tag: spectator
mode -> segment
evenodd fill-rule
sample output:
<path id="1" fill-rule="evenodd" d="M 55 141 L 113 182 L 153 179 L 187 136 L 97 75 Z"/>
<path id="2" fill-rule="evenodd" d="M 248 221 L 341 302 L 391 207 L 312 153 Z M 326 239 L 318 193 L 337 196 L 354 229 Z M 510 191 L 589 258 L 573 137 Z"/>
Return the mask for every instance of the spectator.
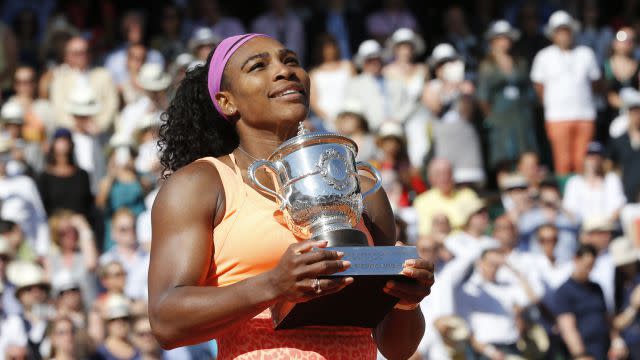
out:
<path id="1" fill-rule="evenodd" d="M 426 235 L 430 233 L 432 221 L 433 217 L 437 214 L 444 214 L 450 221 L 452 228 L 456 229 L 460 229 L 466 220 L 459 209 L 463 209 L 465 204 L 478 198 L 476 193 L 472 190 L 466 188 L 462 189 L 456 189 L 453 180 L 453 170 L 450 162 L 444 159 L 433 159 L 429 165 L 428 172 L 428 179 L 432 188 L 424 193 L 416 197 L 414 201 L 414 206 L 418 214 L 419 234 Z"/>
<path id="2" fill-rule="evenodd" d="M 401 82 L 386 78 L 382 75 L 383 61 L 383 50 L 379 43 L 374 40 L 366 40 L 360 46 L 354 58 L 354 64 L 363 71 L 351 80 L 347 86 L 345 97 L 345 102 L 356 102 L 367 105 L 363 109 L 371 131 L 377 131 L 384 122 L 389 121 L 401 123 L 405 121 L 412 108 L 412 104 L 407 98 Z"/>
<path id="3" fill-rule="evenodd" d="M 640 102 L 630 107 L 628 111 L 628 127 L 626 133 L 612 140 L 610 145 L 611 151 L 611 158 L 620 168 L 622 172 L 622 181 L 626 198 L 630 200 L 636 199 L 636 195 L 640 188 Z"/>
<path id="4" fill-rule="evenodd" d="M 605 300 L 602 290 L 599 285 L 589 280 L 596 260 L 597 251 L 592 245 L 582 245 L 577 249 L 574 261 L 574 270 L 571 276 L 557 291 L 555 295 L 555 309 L 557 316 L 557 323 L 562 337 L 565 342 L 571 357 L 575 359 L 606 359 L 610 343 L 609 330 Z"/>
<path id="5" fill-rule="evenodd" d="M 74 279 L 74 275 L 68 270 L 64 269 L 55 273 L 52 279 L 53 296 L 54 304 L 57 316 L 65 316 L 70 318 L 76 327 L 83 329 L 88 327 L 85 311 L 85 307 L 83 303 L 83 296 L 80 283 Z"/>
<path id="6" fill-rule="evenodd" d="M 484 123 L 489 129 L 489 164 L 492 169 L 496 168 L 502 163 L 514 163 L 524 152 L 537 150 L 533 117 L 533 105 L 535 98 L 532 88 L 527 76 L 528 66 L 525 60 L 512 55 L 512 44 L 520 38 L 520 33 L 504 20 L 498 20 L 491 25 L 485 36 L 489 44 L 490 49 L 487 56 L 481 63 L 479 69 L 477 96 L 482 110 L 485 116 Z"/>
<path id="7" fill-rule="evenodd" d="M 15 35 L 11 29 L 3 23 L 0 22 L 0 39 L 2 39 L 1 43 L 0 58 L 0 91 L 3 93 L 10 89 L 10 80 L 18 61 L 18 48 Z"/>
<path id="8" fill-rule="evenodd" d="M 616 315 L 613 321 L 613 326 L 620 334 L 626 348 L 629 352 L 629 360 L 635 360 L 640 359 L 640 261 L 639 254 L 629 239 L 622 237 L 613 241 L 610 246 L 610 250 L 616 270 L 615 288 L 616 308 Z"/>
<path id="9" fill-rule="evenodd" d="M 517 223 L 521 215 L 525 213 L 531 209 L 533 205 L 532 199 L 529 190 L 529 183 L 525 177 L 517 173 L 515 174 L 505 174 L 498 178 L 498 184 L 501 190 L 501 202 L 507 216 L 509 217 L 512 222 Z"/>
<path id="10" fill-rule="evenodd" d="M 584 25 L 580 33 L 576 34 L 576 43 L 591 48 L 594 53 L 599 64 L 603 64 L 609 51 L 609 47 L 613 38 L 613 33 L 610 26 L 606 25 L 601 18 L 600 10 L 597 0 L 588 0 L 583 2 L 582 11 L 582 20 Z"/>
<path id="11" fill-rule="evenodd" d="M 597 251 L 596 260 L 593 271 L 590 276 L 590 279 L 599 285 L 603 292 L 609 314 L 613 314 L 615 310 L 614 286 L 615 270 L 611 253 L 609 252 L 609 248 L 612 237 L 613 226 L 607 218 L 597 217 L 585 219 L 582 229 L 581 243 L 593 246 Z"/>
<path id="12" fill-rule="evenodd" d="M 194 3 L 194 12 L 198 19 L 192 26 L 192 28 L 186 33 L 190 35 L 192 33 L 192 29 L 202 27 L 208 27 L 212 29 L 215 34 L 221 38 L 225 38 L 231 36 L 246 33 L 245 28 L 239 20 L 231 16 L 227 16 L 221 11 L 219 1 L 215 0 L 197 0 L 192 3 Z"/>
<path id="13" fill-rule="evenodd" d="M 344 0 L 331 0 L 326 2 L 321 2 L 321 9 L 313 14 L 306 27 L 309 31 L 307 33 L 307 43 L 312 45 L 313 41 L 312 35 L 325 33 L 330 35 L 335 38 L 338 45 L 339 52 L 343 60 L 350 60 L 354 51 L 365 38 L 365 32 L 364 17 L 358 10 L 353 8 L 350 3 Z"/>
<path id="14" fill-rule="evenodd" d="M 7 164 L 10 159 L 8 152 L 10 149 L 7 139 L 0 137 L 0 218 L 6 220 L 10 220 L 18 224 L 29 246 L 33 248 L 38 256 L 43 256 L 47 253 L 50 241 L 46 219 L 46 214 L 41 199 L 34 181 L 30 178 L 22 175 L 12 176 L 8 176 L 7 171 Z"/>
<path id="15" fill-rule="evenodd" d="M 628 87 L 637 90 L 640 85 L 640 65 L 637 60 L 633 57 L 633 52 L 635 45 L 635 33 L 633 29 L 629 27 L 622 27 L 616 34 L 611 44 L 612 53 L 604 62 L 604 70 L 603 75 L 606 82 L 608 92 L 607 95 L 609 106 L 615 110 L 623 108 L 623 101 L 620 96 L 620 91 L 624 88 Z"/>
<path id="16" fill-rule="evenodd" d="M 127 70 L 130 76 L 119 85 L 119 91 L 123 106 L 125 106 L 135 102 L 144 96 L 144 91 L 140 86 L 137 80 L 137 77 L 141 68 L 144 64 L 146 59 L 147 49 L 143 44 L 135 44 L 128 47 L 127 52 Z"/>
<path id="17" fill-rule="evenodd" d="M 91 134 L 96 135 L 108 131 L 112 125 L 118 109 L 118 102 L 117 89 L 108 71 L 101 67 L 90 68 L 89 43 L 81 37 L 73 37 L 66 44 L 65 48 L 64 63 L 51 70 L 51 80 L 48 95 L 54 109 L 56 120 L 56 125 L 70 127 L 74 126 L 73 115 L 67 108 L 69 90 L 76 88 L 89 88 L 95 97 L 95 101 L 100 104 L 100 109 L 91 115 L 95 116 L 94 125 L 91 129 Z"/>
<path id="18" fill-rule="evenodd" d="M 464 10 L 459 5 L 453 5 L 446 9 L 444 16 L 445 37 L 442 42 L 448 43 L 452 45 L 460 55 L 463 61 L 466 65 L 466 69 L 470 80 L 474 80 L 478 65 L 478 60 L 480 56 L 481 43 L 471 31 L 467 25 Z"/>
<path id="19" fill-rule="evenodd" d="M 150 46 L 160 52 L 163 57 L 168 62 L 172 61 L 180 54 L 186 51 L 186 49 L 182 40 L 182 21 L 183 15 L 177 5 L 169 3 L 164 5 L 162 9 L 162 15 L 160 21 L 160 33 L 155 36 L 151 39 Z"/>
<path id="20" fill-rule="evenodd" d="M 23 137 L 24 121 L 24 108 L 16 101 L 8 101 L 2 107 L 0 114 L 2 129 L 8 137 L 12 145 L 11 154 L 12 159 L 7 165 L 7 171 L 11 176 L 16 175 L 27 175 L 33 178 L 36 172 L 42 169 L 43 156 L 40 144 L 32 142 L 25 141 Z"/>
<path id="21" fill-rule="evenodd" d="M 514 308 L 528 305 L 530 301 L 521 285 L 506 284 L 498 282 L 496 278 L 498 271 L 504 263 L 504 257 L 498 250 L 490 248 L 483 251 L 478 261 L 473 274 L 456 292 L 456 307 L 469 326 L 472 335 L 471 344 L 480 359 L 496 359 L 503 358 L 508 354 L 516 355 L 521 354 L 516 344 L 519 338 L 516 322 Z"/>
<path id="22" fill-rule="evenodd" d="M 520 155 L 516 168 L 518 173 L 525 177 L 528 185 L 529 194 L 534 195 L 538 194 L 541 183 L 549 176 L 547 169 L 540 164 L 540 158 L 538 154 L 534 152 L 526 152 Z"/>
<path id="23" fill-rule="evenodd" d="M 51 237 L 55 245 L 45 262 L 47 272 L 55 280 L 59 273 L 67 273 L 71 275 L 73 282 L 78 284 L 82 291 L 84 304 L 88 307 L 97 295 L 95 271 L 97 266 L 98 256 L 93 233 L 86 220 L 82 215 L 66 210 L 61 210 L 54 213 L 50 218 Z M 54 280 L 54 289 L 56 285 Z"/>
<path id="24" fill-rule="evenodd" d="M 83 359 L 90 358 L 94 355 L 91 346 L 85 337 L 83 336 L 82 329 L 78 328 L 69 317 L 58 315 L 52 322 L 48 332 L 48 337 L 51 342 L 51 350 L 49 359 L 53 360 L 76 359 Z"/>
<path id="25" fill-rule="evenodd" d="M 105 290 L 96 300 L 94 304 L 95 310 L 102 314 L 105 306 L 106 300 L 113 295 L 118 295 L 125 296 L 124 293 L 126 282 L 127 273 L 122 263 L 118 260 L 112 260 L 106 261 L 100 263 L 98 273 L 100 284 Z"/>
<path id="26" fill-rule="evenodd" d="M 149 320 L 147 316 L 143 316 L 133 320 L 132 329 L 133 336 L 132 338 L 134 346 L 140 351 L 140 359 L 153 360 L 159 360 L 164 359 L 164 352 L 152 334 Z"/>
<path id="27" fill-rule="evenodd" d="M 531 71 L 531 78 L 544 107 L 547 135 L 551 143 L 555 170 L 559 176 L 582 171 L 583 160 L 587 146 L 595 131 L 594 121 L 596 116 L 592 89 L 600 78 L 600 70 L 592 50 L 584 46 L 573 46 L 573 39 L 580 26 L 567 12 L 557 11 L 550 18 L 546 28 L 546 35 L 553 40 L 553 44 L 540 51 L 534 59 Z"/>
<path id="28" fill-rule="evenodd" d="M 103 343 L 98 346 L 97 353 L 106 359 L 124 359 L 131 360 L 140 358 L 139 352 L 130 341 L 131 329 L 131 314 L 128 300 L 124 297 L 116 295 L 111 295 L 106 301 L 103 316 L 106 326 L 106 337 Z"/>
<path id="29" fill-rule="evenodd" d="M 0 229 L 0 300 L 1 298 L 0 307 L 0 313 L 5 315 L 19 313 L 21 305 L 20 305 L 15 296 L 15 286 L 8 281 L 6 269 L 8 265 L 14 257 L 14 252 L 8 241 L 7 237 L 3 233 L 2 229 Z M 0 224 L 4 223 L 6 221 L 0 220 Z M 0 225 L 1 228 L 4 225 Z M 0 346 L 0 352 L 2 347 Z"/>
<path id="30" fill-rule="evenodd" d="M 269 0 L 270 9 L 266 12 L 258 16 L 252 23 L 251 28 L 253 33 L 258 33 L 270 35 L 295 52 L 303 64 L 305 61 L 305 47 L 304 43 L 305 35 L 305 29 L 302 21 L 299 17 L 289 6 L 289 0 Z"/>
<path id="31" fill-rule="evenodd" d="M 161 170 L 161 165 L 159 161 L 158 133 L 161 122 L 160 117 L 156 114 L 147 114 L 137 125 L 135 141 L 138 145 L 137 154 L 134 164 L 136 172 L 142 177 L 148 180 L 150 183 L 155 184 L 156 180 L 160 178 Z"/>
<path id="32" fill-rule="evenodd" d="M 41 143 L 53 132 L 55 120 L 52 114 L 51 104 L 48 100 L 37 98 L 37 79 L 35 70 L 27 66 L 21 66 L 16 69 L 14 77 L 14 87 L 15 95 L 9 98 L 7 102 L 18 102 L 24 111 L 24 123 L 22 131 L 22 137 L 27 141 L 32 142 Z"/>
<path id="33" fill-rule="evenodd" d="M 0 235 L 4 237 L 8 245 L 10 254 L 12 259 L 14 258 L 19 260 L 34 261 L 38 259 L 38 256 L 32 246 L 25 241 L 24 234 L 19 224 L 16 223 L 10 220 L 0 219 Z"/>
<path id="34" fill-rule="evenodd" d="M 369 131 L 369 126 L 364 114 L 363 104 L 356 102 L 346 102 L 338 114 L 336 119 L 337 133 L 348 137 L 355 141 L 358 147 L 358 153 L 356 157 L 357 161 L 369 161 L 374 159 L 377 154 L 378 149 L 375 142 L 375 137 Z"/>
<path id="35" fill-rule="evenodd" d="M 51 215 L 56 209 L 67 209 L 81 214 L 87 219 L 92 219 L 93 203 L 93 196 L 91 192 L 91 184 L 89 174 L 78 166 L 75 155 L 75 151 L 72 133 L 68 129 L 60 128 L 54 132 L 46 157 L 47 166 L 40 175 L 38 187 L 47 214 Z M 75 191 L 69 192 L 69 188 Z"/>
<path id="36" fill-rule="evenodd" d="M 319 37 L 314 50 L 314 58 L 315 67 L 311 70 L 309 74 L 311 81 L 310 105 L 312 110 L 322 123 L 322 127 L 331 130 L 335 130 L 337 126 L 336 118 L 343 105 L 346 87 L 355 73 L 355 69 L 349 60 L 341 60 L 340 50 L 335 38 L 330 35 L 323 34 Z"/>
<path id="37" fill-rule="evenodd" d="M 620 90 L 619 96 L 622 106 L 618 115 L 611 122 L 609 126 L 609 135 L 611 139 L 617 138 L 627 133 L 632 109 L 640 107 L 640 91 L 630 87 L 625 87 Z"/>
<path id="38" fill-rule="evenodd" d="M 204 27 L 196 30 L 192 35 L 189 41 L 188 46 L 190 53 L 194 56 L 196 60 L 206 62 L 207 57 L 209 54 L 216 46 L 221 40 L 210 28 Z"/>
<path id="39" fill-rule="evenodd" d="M 498 247 L 496 240 L 490 237 L 485 234 L 489 226 L 489 217 L 486 206 L 481 200 L 474 199 L 460 205 L 459 211 L 466 215 L 462 229 L 462 231 L 453 233 L 446 238 L 444 242 L 446 249 L 452 253 L 454 257 L 461 258 L 477 259 L 485 248 L 490 247 Z"/>
<path id="40" fill-rule="evenodd" d="M 510 22 L 523 31 L 522 35 L 518 41 L 514 44 L 514 53 L 524 58 L 530 65 L 538 52 L 549 44 L 548 39 L 541 34 L 540 29 L 539 2 L 533 1 L 525 1 L 519 9 L 516 22 Z"/>
<path id="41" fill-rule="evenodd" d="M 144 40 L 146 24 L 144 16 L 140 13 L 136 11 L 130 11 L 123 15 L 121 22 L 122 31 L 125 42 L 112 52 L 106 57 L 104 65 L 110 72 L 116 85 L 120 85 L 132 76 L 127 69 L 127 51 L 129 46 L 139 44 L 144 44 Z M 165 61 L 160 52 L 154 49 L 148 49 L 145 63 L 153 63 L 164 67 Z"/>
<path id="42" fill-rule="evenodd" d="M 623 191 L 622 183 L 618 175 L 613 172 L 605 172 L 604 165 L 604 148 L 599 142 L 593 142 L 589 144 L 582 173 L 571 177 L 565 186 L 565 193 L 562 207 L 579 219 L 586 219 L 592 217 L 603 217 L 608 219 L 613 223 L 618 220 L 620 212 L 626 201 Z"/>
<path id="43" fill-rule="evenodd" d="M 408 28 L 417 32 L 418 28 L 417 21 L 407 7 L 404 0 L 385 0 L 382 5 L 382 9 L 367 16 L 366 21 L 366 26 L 368 34 L 379 42 L 382 42 L 400 28 Z"/>

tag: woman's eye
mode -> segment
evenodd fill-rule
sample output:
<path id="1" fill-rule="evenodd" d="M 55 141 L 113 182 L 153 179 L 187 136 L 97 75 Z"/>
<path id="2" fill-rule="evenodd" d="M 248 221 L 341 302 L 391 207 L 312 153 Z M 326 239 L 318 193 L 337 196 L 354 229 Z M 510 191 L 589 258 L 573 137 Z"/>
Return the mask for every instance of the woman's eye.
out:
<path id="1" fill-rule="evenodd" d="M 262 62 L 258 62 L 251 66 L 251 67 L 249 71 L 251 71 L 264 67 L 264 63 Z"/>

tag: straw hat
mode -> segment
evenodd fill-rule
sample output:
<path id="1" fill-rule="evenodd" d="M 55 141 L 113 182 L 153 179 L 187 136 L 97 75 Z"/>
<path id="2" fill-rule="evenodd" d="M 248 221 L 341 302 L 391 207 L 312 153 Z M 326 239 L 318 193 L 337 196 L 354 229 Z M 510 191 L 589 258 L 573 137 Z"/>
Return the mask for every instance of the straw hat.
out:
<path id="1" fill-rule="evenodd" d="M 16 101 L 7 101 L 2 107 L 0 111 L 0 116 L 3 123 L 8 124 L 13 124 L 22 125 L 24 122 L 24 111 L 22 106 Z"/>
<path id="2" fill-rule="evenodd" d="M 45 287 L 48 289 L 50 286 L 43 268 L 32 262 L 21 260 L 16 260 L 9 264 L 6 271 L 8 280 L 16 286 L 16 294 L 27 287 L 40 285 Z"/>
<path id="3" fill-rule="evenodd" d="M 105 302 L 103 309 L 103 316 L 104 320 L 111 320 L 123 318 L 127 318 L 131 316 L 130 303 L 129 299 L 121 295 L 113 294 L 109 295 Z"/>
<path id="4" fill-rule="evenodd" d="M 509 38 L 513 41 L 517 41 L 520 37 L 520 31 L 512 27 L 508 21 L 504 20 L 498 20 L 490 24 L 489 28 L 485 34 L 485 39 L 490 40 L 498 36 L 505 36 Z"/>
<path id="5" fill-rule="evenodd" d="M 78 85 L 70 92 L 67 104 L 67 112 L 72 115 L 81 116 L 95 116 L 100 110 L 100 105 L 91 87 L 84 85 Z"/>
<path id="6" fill-rule="evenodd" d="M 447 316 L 438 320 L 438 322 L 447 327 L 449 330 L 447 333 L 449 340 L 456 342 L 461 342 L 465 341 L 469 339 L 471 334 L 466 322 L 461 317 L 455 316 Z"/>
<path id="7" fill-rule="evenodd" d="M 613 231 L 614 228 L 611 222 L 605 217 L 593 217 L 585 219 L 582 225 L 582 233 L 588 233 L 598 231 Z"/>
<path id="8" fill-rule="evenodd" d="M 170 75 L 168 73 L 164 72 L 162 66 L 159 64 L 151 63 L 147 63 L 142 66 L 137 76 L 137 80 L 139 85 L 145 90 L 150 91 L 161 91 L 167 89 L 171 83 L 172 80 Z"/>
<path id="9" fill-rule="evenodd" d="M 639 259 L 638 249 L 635 249 L 630 239 L 623 237 L 619 237 L 614 239 L 610 245 L 609 249 L 613 262 L 616 267 L 636 263 Z"/>
<path id="10" fill-rule="evenodd" d="M 370 39 L 365 41 L 361 43 L 355 56 L 354 57 L 354 62 L 358 67 L 362 67 L 365 61 L 369 59 L 378 58 L 383 59 L 384 55 L 383 49 L 379 43 L 375 40 Z"/>
<path id="11" fill-rule="evenodd" d="M 456 50 L 451 44 L 445 43 L 441 43 L 435 47 L 432 51 L 431 55 L 428 60 L 429 66 L 434 69 L 443 63 L 447 61 L 459 59 L 459 55 Z"/>
<path id="12" fill-rule="evenodd" d="M 580 28 L 580 23 L 573 18 L 570 14 L 562 10 L 558 10 L 551 15 L 545 28 L 544 32 L 547 37 L 551 37 L 556 30 L 560 27 L 566 27 L 570 28 L 573 33 L 579 32 Z"/>
<path id="13" fill-rule="evenodd" d="M 62 270 L 55 273 L 52 280 L 52 285 L 55 296 L 59 296 L 62 292 L 75 289 L 80 289 L 80 284 L 70 271 L 66 270 Z"/>
<path id="14" fill-rule="evenodd" d="M 400 28 L 394 32 L 390 38 L 386 42 L 386 48 L 390 51 L 397 45 L 401 43 L 409 43 L 413 45 L 414 51 L 414 56 L 419 56 L 423 54 L 425 50 L 425 44 L 423 38 L 418 34 L 411 29 L 407 28 Z"/>
<path id="15" fill-rule="evenodd" d="M 222 39 L 216 34 L 208 27 L 202 27 L 196 30 L 195 30 L 188 42 L 188 47 L 190 51 L 194 51 L 197 48 L 201 46 L 206 45 L 214 46 L 218 44 Z"/>

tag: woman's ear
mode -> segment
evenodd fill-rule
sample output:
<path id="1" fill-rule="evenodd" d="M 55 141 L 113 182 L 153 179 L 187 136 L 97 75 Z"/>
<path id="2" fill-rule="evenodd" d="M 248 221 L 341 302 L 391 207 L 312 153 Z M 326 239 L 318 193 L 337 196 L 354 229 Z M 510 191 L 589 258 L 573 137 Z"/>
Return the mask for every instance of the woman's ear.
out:
<path id="1" fill-rule="evenodd" d="M 226 117 L 230 117 L 236 115 L 238 111 L 231 96 L 228 92 L 221 91 L 214 96 L 217 103 L 219 107 L 223 113 Z"/>

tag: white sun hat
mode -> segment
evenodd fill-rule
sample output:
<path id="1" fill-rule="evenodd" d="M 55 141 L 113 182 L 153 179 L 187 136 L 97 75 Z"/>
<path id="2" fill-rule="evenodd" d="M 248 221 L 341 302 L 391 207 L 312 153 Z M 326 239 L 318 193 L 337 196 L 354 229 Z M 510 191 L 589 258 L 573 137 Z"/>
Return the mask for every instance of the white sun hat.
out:
<path id="1" fill-rule="evenodd" d="M 126 318 L 131 316 L 130 303 L 129 299 L 122 295 L 116 294 L 112 294 L 107 297 L 104 305 L 103 312 L 103 316 L 104 320 L 110 320 L 122 318 Z"/>
<path id="2" fill-rule="evenodd" d="M 520 37 L 520 31 L 512 27 L 508 21 L 502 19 L 494 22 L 489 26 L 489 28 L 485 34 L 485 39 L 490 40 L 497 36 L 505 36 L 509 38 L 513 41 L 517 41 Z"/>
<path id="3" fill-rule="evenodd" d="M 208 27 L 201 27 L 194 31 L 190 39 L 189 40 L 188 47 L 190 51 L 194 51 L 197 48 L 204 45 L 210 45 L 214 46 L 218 44 L 222 39 L 216 34 Z"/>
<path id="4" fill-rule="evenodd" d="M 96 97 L 92 88 L 85 84 L 77 84 L 71 91 L 69 95 L 66 109 L 69 114 L 79 116 L 95 116 L 100 110 L 100 105 Z"/>
<path id="5" fill-rule="evenodd" d="M 436 46 L 432 51 L 431 55 L 428 60 L 428 63 L 431 68 L 435 68 L 436 67 L 443 62 L 451 60 L 459 59 L 459 55 L 456 50 L 451 44 L 445 43 L 441 43 Z"/>
<path id="6" fill-rule="evenodd" d="M 380 44 L 375 40 L 370 39 L 364 41 L 361 43 L 355 56 L 354 57 L 354 62 L 358 67 L 362 67 L 365 61 L 369 59 L 377 58 L 384 59 L 384 51 Z"/>
<path id="7" fill-rule="evenodd" d="M 551 37 L 556 30 L 560 27 L 567 27 L 571 29 L 573 33 L 577 33 L 580 29 L 580 23 L 573 18 L 570 14 L 562 10 L 558 10 L 551 15 L 546 26 L 544 30 L 546 36 Z"/>
<path id="8" fill-rule="evenodd" d="M 172 80 L 170 75 L 168 73 L 164 72 L 162 66 L 159 64 L 151 63 L 147 63 L 142 66 L 137 76 L 137 80 L 139 85 L 145 90 L 150 91 L 161 91 L 167 89 L 171 83 Z"/>
<path id="9" fill-rule="evenodd" d="M 59 296 L 62 292 L 74 289 L 80 289 L 80 284 L 71 271 L 64 269 L 55 273 L 52 279 L 52 285 L 55 296 Z"/>
<path id="10" fill-rule="evenodd" d="M 16 293 L 27 287 L 39 285 L 49 288 L 50 286 L 49 281 L 47 280 L 45 272 L 43 268 L 33 262 L 21 260 L 16 260 L 9 264 L 6 271 L 8 280 L 16 286 Z"/>
<path id="11" fill-rule="evenodd" d="M 378 138 L 394 137 L 402 139 L 406 136 L 401 125 L 395 122 L 388 121 L 383 123 L 380 127 L 378 131 Z"/>
<path id="12" fill-rule="evenodd" d="M 5 103 L 0 111 L 0 118 L 2 119 L 2 123 L 7 124 L 13 124 L 22 125 L 24 122 L 24 110 L 21 104 L 14 100 L 10 100 Z"/>
<path id="13" fill-rule="evenodd" d="M 387 40 L 386 45 L 387 49 L 390 51 L 397 45 L 401 43 L 409 43 L 413 45 L 415 56 L 419 56 L 423 54 L 425 50 L 425 44 L 423 38 L 418 34 L 411 29 L 407 28 L 400 28 L 393 33 L 391 37 Z"/>
<path id="14" fill-rule="evenodd" d="M 619 237 L 614 239 L 609 246 L 609 251 L 611 255 L 613 263 L 616 267 L 625 265 L 632 264 L 640 260 L 639 257 L 638 249 L 634 248 L 633 244 L 630 239 L 623 237 Z"/>

